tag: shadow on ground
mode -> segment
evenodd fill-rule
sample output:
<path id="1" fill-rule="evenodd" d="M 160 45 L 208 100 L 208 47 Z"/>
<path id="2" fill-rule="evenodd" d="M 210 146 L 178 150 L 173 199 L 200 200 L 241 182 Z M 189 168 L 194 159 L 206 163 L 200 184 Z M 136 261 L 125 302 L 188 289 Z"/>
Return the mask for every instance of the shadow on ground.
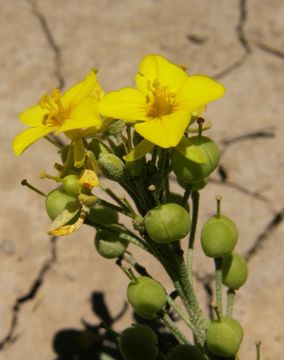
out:
<path id="1" fill-rule="evenodd" d="M 116 336 L 112 329 L 115 322 L 122 318 L 126 312 L 128 306 L 126 302 L 123 307 L 115 317 L 111 316 L 107 306 L 102 292 L 93 292 L 91 296 L 91 304 L 93 312 L 101 321 L 96 324 L 90 324 L 82 320 L 83 329 L 69 328 L 59 330 L 54 336 L 52 345 L 53 349 L 57 356 L 55 360 L 122 360 L 118 347 Z M 161 351 L 163 352 L 176 343 L 175 339 L 171 334 L 167 333 L 165 327 L 158 321 L 149 321 L 141 318 L 133 313 L 133 322 L 147 324 L 155 331 L 158 336 Z"/>

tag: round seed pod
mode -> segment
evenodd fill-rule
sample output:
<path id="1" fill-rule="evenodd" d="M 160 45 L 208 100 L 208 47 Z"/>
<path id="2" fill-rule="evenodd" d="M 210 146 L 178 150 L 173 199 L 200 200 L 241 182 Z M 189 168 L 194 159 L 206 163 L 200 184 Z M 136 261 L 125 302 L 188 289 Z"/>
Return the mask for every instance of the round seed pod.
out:
<path id="1" fill-rule="evenodd" d="M 99 254 L 105 258 L 112 259 L 121 256 L 125 251 L 128 245 L 127 241 L 119 238 L 118 234 L 115 233 L 107 230 L 100 230 L 96 232 L 95 241 L 95 247 Z"/>
<path id="2" fill-rule="evenodd" d="M 95 205 L 91 208 L 87 217 L 94 221 L 101 224 L 114 224 L 118 222 L 118 217 L 119 219 L 118 213 L 114 210 L 110 208 L 108 208 L 104 206 L 99 203 L 95 203 Z"/>
<path id="3" fill-rule="evenodd" d="M 237 289 L 241 287 L 246 281 L 248 276 L 248 267 L 244 257 L 236 253 L 234 253 L 227 256 L 223 257 L 222 266 L 222 278 L 223 284 L 230 288 L 231 289 Z"/>
<path id="4" fill-rule="evenodd" d="M 126 328 L 121 334 L 118 341 L 119 349 L 124 360 L 156 360 L 158 356 L 159 352 L 158 345 L 158 340 L 157 336 L 153 330 L 148 326 L 140 324 L 135 324 L 130 327 Z"/>
<path id="5" fill-rule="evenodd" d="M 180 186 L 184 188 L 185 189 L 189 185 L 192 187 L 192 191 L 199 191 L 203 189 L 208 184 L 209 178 L 207 178 L 209 177 L 205 178 L 199 182 L 198 183 L 190 184 L 185 183 L 181 181 L 178 178 L 177 180 Z"/>
<path id="6" fill-rule="evenodd" d="M 110 179 L 116 181 L 120 181 L 125 178 L 124 177 L 125 165 L 121 159 L 115 155 L 110 153 L 103 153 L 103 152 L 99 154 L 98 163 L 104 175 L 105 176 Z"/>
<path id="7" fill-rule="evenodd" d="M 168 243 L 182 239 L 183 237 L 187 235 L 190 229 L 191 221 L 190 223 L 189 213 L 181 206 L 177 204 L 173 203 L 169 203 L 157 207 L 149 211 L 146 215 L 144 219 L 144 223 L 146 231 L 151 239 L 156 242 L 161 243 Z"/>
<path id="8" fill-rule="evenodd" d="M 224 317 L 220 320 L 215 320 L 211 322 L 207 330 L 206 339 L 206 344 L 208 349 L 212 354 L 223 357 L 228 358 L 233 356 L 237 354 L 239 350 L 244 334 L 243 330 L 239 322 L 232 318 L 228 317 Z"/>
<path id="9" fill-rule="evenodd" d="M 77 176 L 73 175 L 68 175 L 64 177 L 63 182 L 63 189 L 68 195 L 73 196 L 75 197 L 79 195 L 81 187 L 81 186 L 80 182 Z"/>
<path id="10" fill-rule="evenodd" d="M 79 203 L 78 200 L 74 197 L 66 193 L 63 189 L 64 188 L 58 188 L 48 193 L 45 200 L 45 204 L 46 210 L 50 218 L 53 220 L 64 211 L 68 206 L 72 207 L 80 204 Z"/>
<path id="11" fill-rule="evenodd" d="M 166 356 L 165 360 L 204 360 L 204 357 L 198 348 L 194 347 L 193 345 L 187 344 L 179 344 L 170 350 L 170 351 Z"/>
<path id="12" fill-rule="evenodd" d="M 221 215 L 219 216 L 215 215 L 208 219 L 204 225 L 201 232 L 201 242 L 204 253 L 209 257 L 217 258 L 225 256 L 231 253 L 235 247 L 238 237 L 238 232 L 236 226 L 232 220 L 225 216 Z"/>
<path id="13" fill-rule="evenodd" d="M 137 314 L 144 318 L 149 319 L 153 319 L 157 317 L 157 313 L 163 309 L 166 303 L 166 293 L 164 289 L 160 283 L 148 277 L 144 276 L 138 276 L 135 280 L 131 280 L 128 286 L 127 291 L 127 297 L 129 302 L 132 306 Z"/>
<path id="14" fill-rule="evenodd" d="M 210 138 L 203 136 L 195 136 L 190 138 L 190 140 L 194 145 L 198 147 L 200 151 L 206 160 L 206 164 L 199 164 L 192 161 L 188 159 L 184 156 L 177 150 L 173 150 L 171 155 L 172 163 L 172 168 L 177 177 L 180 182 L 187 184 L 193 184 L 201 182 L 205 178 L 209 176 L 216 168 L 219 162 L 220 157 L 220 153 L 218 148 L 216 144 Z"/>

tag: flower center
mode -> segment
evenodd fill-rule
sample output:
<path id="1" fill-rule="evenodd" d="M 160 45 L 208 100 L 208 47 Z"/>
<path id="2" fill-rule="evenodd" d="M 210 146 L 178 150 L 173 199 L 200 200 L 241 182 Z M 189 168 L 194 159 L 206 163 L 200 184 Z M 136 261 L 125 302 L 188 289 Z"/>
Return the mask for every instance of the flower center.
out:
<path id="1" fill-rule="evenodd" d="M 67 112 L 64 108 L 61 101 L 62 97 L 61 93 L 59 89 L 54 89 L 51 95 L 47 95 L 47 94 L 42 96 L 40 103 L 41 108 L 48 111 L 44 119 L 43 124 L 47 126 L 61 126 L 64 122 L 64 121 L 67 117 Z"/>
<path id="2" fill-rule="evenodd" d="M 156 79 L 152 84 L 148 83 L 148 89 L 150 93 L 146 98 L 148 105 L 148 109 L 147 116 L 154 118 L 159 117 L 173 113 L 176 105 L 175 100 L 176 95 L 175 92 L 169 91 L 168 87 L 164 86 L 160 86 L 159 82 Z"/>

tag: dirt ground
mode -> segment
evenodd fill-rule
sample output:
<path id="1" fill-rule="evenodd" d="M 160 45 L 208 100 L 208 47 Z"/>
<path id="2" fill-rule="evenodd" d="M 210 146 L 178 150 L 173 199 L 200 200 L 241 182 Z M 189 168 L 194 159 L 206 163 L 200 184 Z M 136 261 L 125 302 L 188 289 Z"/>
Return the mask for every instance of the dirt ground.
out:
<path id="1" fill-rule="evenodd" d="M 245 328 L 245 337 L 240 356 L 241 360 L 255 360 L 255 341 L 262 340 L 262 360 L 283 360 L 284 336 L 284 176 L 283 137 L 284 133 L 282 109 L 284 96 L 284 6 L 283 0 L 201 0 L 156 0 L 67 0 L 34 1 L 30 0 L 0 0 L 0 62 L 1 158 L 0 261 L 0 360 L 53 360 L 60 357 L 55 354 L 52 344 L 57 333 L 69 329 L 80 331 L 86 328 L 82 320 L 95 327 L 102 320 L 95 314 L 96 302 L 104 298 L 111 314 L 114 318 L 124 306 L 127 280 L 112 261 L 102 260 L 93 249 L 94 231 L 86 227 L 76 234 L 65 238 L 51 239 L 45 234 L 49 221 L 44 211 L 44 200 L 21 186 L 20 182 L 24 177 L 45 191 L 52 185 L 39 179 L 40 170 L 51 171 L 56 153 L 45 140 L 41 140 L 17 159 L 12 153 L 11 140 L 24 127 L 18 120 L 18 113 L 38 100 L 41 95 L 58 86 L 65 89 L 85 76 L 93 66 L 99 68 L 99 79 L 107 91 L 131 84 L 141 58 L 148 53 L 162 54 L 178 64 L 188 64 L 189 72 L 207 74 L 221 81 L 227 89 L 226 97 L 209 106 L 206 116 L 214 125 L 209 134 L 222 147 L 221 165 L 212 177 L 210 184 L 201 194 L 200 224 L 213 212 L 215 194 L 222 194 L 224 212 L 236 221 L 241 236 L 237 249 L 248 258 L 250 273 L 249 280 L 237 295 L 235 314 Z M 211 262 L 202 255 L 199 244 L 195 260 L 195 285 L 206 312 L 212 286 L 209 275 L 213 268 Z M 153 259 L 136 252 L 141 263 L 150 266 L 157 278 L 162 279 L 160 268 Z M 114 323 L 115 330 L 121 330 L 133 320 L 130 309 Z M 164 279 L 169 289 L 169 281 Z"/>

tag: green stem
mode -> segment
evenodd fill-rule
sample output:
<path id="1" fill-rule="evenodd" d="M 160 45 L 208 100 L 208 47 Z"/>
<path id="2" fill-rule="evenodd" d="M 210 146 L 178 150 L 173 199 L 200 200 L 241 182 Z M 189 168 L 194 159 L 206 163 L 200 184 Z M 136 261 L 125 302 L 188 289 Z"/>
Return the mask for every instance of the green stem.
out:
<path id="1" fill-rule="evenodd" d="M 172 280 L 175 287 L 186 309 L 189 316 L 191 322 L 194 328 L 193 331 L 200 344 L 204 344 L 205 338 L 205 331 L 207 327 L 207 322 L 202 313 L 200 309 L 191 284 L 188 278 L 187 271 L 184 261 L 182 256 L 178 257 L 178 256 L 171 246 L 152 244 L 151 243 L 153 254 L 158 258 Z"/>
<path id="2" fill-rule="evenodd" d="M 192 272 L 193 252 L 194 244 L 196 232 L 198 218 L 199 204 L 199 200 L 200 196 L 198 191 L 193 191 L 192 194 L 192 211 L 191 228 L 188 245 L 187 256 L 187 271 L 190 282 L 192 282 Z"/>
<path id="3" fill-rule="evenodd" d="M 192 187 L 191 185 L 188 185 L 185 190 L 182 201 L 182 206 L 185 207 L 188 202 L 189 197 L 191 193 Z"/>
<path id="4" fill-rule="evenodd" d="M 234 302 L 235 298 L 235 291 L 232 289 L 228 289 L 227 294 L 227 304 L 226 315 L 230 317 L 232 317 L 233 311 Z"/>
<path id="5" fill-rule="evenodd" d="M 150 249 L 147 243 L 142 239 L 141 239 L 134 234 L 128 230 L 126 231 L 128 232 L 124 232 L 120 229 L 98 223 L 94 221 L 87 217 L 85 221 L 85 225 L 86 224 L 99 229 L 108 231 L 116 234 L 119 238 L 127 241 L 132 244 L 137 246 L 150 253 L 151 253 Z"/>
<path id="6" fill-rule="evenodd" d="M 256 341 L 256 360 L 260 360 L 261 359 L 261 355 L 260 351 L 261 343 L 259 340 L 257 343 Z"/>
<path id="7" fill-rule="evenodd" d="M 137 209 L 142 216 L 143 216 L 146 214 L 147 210 L 144 199 L 146 197 L 138 197 L 137 194 L 137 187 L 134 189 L 132 185 L 125 181 L 118 182 L 128 193 L 131 197 L 134 202 Z"/>
<path id="8" fill-rule="evenodd" d="M 176 303 L 171 297 L 167 295 L 167 302 L 170 306 L 178 315 L 193 332 L 194 328 L 194 327 L 191 321 L 188 316 Z"/>
<path id="9" fill-rule="evenodd" d="M 68 172 L 69 169 L 73 166 L 74 160 L 73 149 L 71 145 L 69 145 L 66 159 L 64 163 L 64 165 L 60 173 L 59 177 L 63 178 Z"/>
<path id="10" fill-rule="evenodd" d="M 126 197 L 122 199 L 123 202 L 129 213 L 129 216 L 133 218 L 133 219 L 137 218 L 138 215 L 136 213 L 130 203 Z"/>
<path id="11" fill-rule="evenodd" d="M 145 276 L 151 277 L 151 276 L 147 271 L 145 267 L 138 263 L 132 254 L 128 251 L 126 251 L 123 255 L 123 259 L 130 265 L 135 268 L 135 269 L 140 275 Z"/>
<path id="12" fill-rule="evenodd" d="M 63 150 L 61 149 L 65 146 L 63 144 L 59 143 L 55 137 L 53 138 L 52 138 L 49 136 L 44 136 L 44 138 L 52 144 L 54 145 L 61 150 Z"/>
<path id="13" fill-rule="evenodd" d="M 103 184 L 100 184 L 100 188 L 108 195 L 119 205 L 123 208 L 128 209 L 128 208 L 124 201 L 120 198 L 110 189 Z"/>
<path id="14" fill-rule="evenodd" d="M 161 320 L 168 328 L 175 337 L 180 344 L 185 344 L 190 342 L 186 338 L 181 331 L 171 319 L 166 313 L 163 313 L 160 318 Z"/>
<path id="15" fill-rule="evenodd" d="M 33 186 L 25 179 L 24 178 L 21 182 L 21 185 L 28 187 L 30 189 L 40 195 L 46 197 L 46 194 Z"/>
<path id="16" fill-rule="evenodd" d="M 130 209 L 123 207 L 125 208 L 120 207 L 108 202 L 108 201 L 98 198 L 98 203 L 104 206 L 117 212 L 119 212 L 132 218 L 134 217 L 133 214 L 128 210 Z"/>
<path id="17" fill-rule="evenodd" d="M 216 297 L 216 302 L 217 308 L 219 312 L 221 317 L 223 316 L 222 296 L 222 258 L 216 258 L 214 259 L 215 265 L 215 279 Z"/>

